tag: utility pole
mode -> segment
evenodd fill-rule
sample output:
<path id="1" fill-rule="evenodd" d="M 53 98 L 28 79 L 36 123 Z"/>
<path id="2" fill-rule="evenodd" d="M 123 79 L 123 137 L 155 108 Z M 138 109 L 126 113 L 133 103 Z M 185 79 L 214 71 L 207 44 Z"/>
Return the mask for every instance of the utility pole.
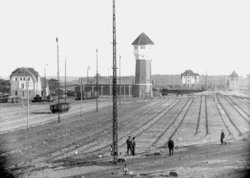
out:
<path id="1" fill-rule="evenodd" d="M 65 104 L 67 100 L 66 84 L 66 58 L 65 60 Z"/>
<path id="2" fill-rule="evenodd" d="M 47 84 L 46 75 L 46 66 L 48 66 L 48 64 L 45 64 L 44 69 L 44 91 L 43 95 L 45 98 L 47 93 L 46 92 L 46 82 Z"/>
<path id="3" fill-rule="evenodd" d="M 119 105 L 121 105 L 121 56 L 119 56 Z"/>
<path id="4" fill-rule="evenodd" d="M 89 77 L 88 76 L 90 75 L 88 75 L 90 68 L 90 66 L 88 66 L 87 69 L 87 86 L 89 82 Z"/>
<path id="5" fill-rule="evenodd" d="M 30 82 L 26 81 L 27 95 L 27 131 L 29 131 L 29 83 Z"/>
<path id="6" fill-rule="evenodd" d="M 112 149 L 113 155 L 113 161 L 115 165 L 117 163 L 118 149 L 118 135 L 117 128 L 118 130 L 117 117 L 117 81 L 116 64 L 116 23 L 115 4 L 115 0 L 113 0 L 113 145 Z"/>
<path id="7" fill-rule="evenodd" d="M 98 49 L 96 49 L 96 95 L 97 93 L 96 100 L 96 112 L 98 112 L 98 99 L 99 95 L 98 82 Z"/>
<path id="8" fill-rule="evenodd" d="M 80 98 L 81 96 L 80 101 L 80 118 L 81 116 L 82 110 L 81 112 L 82 108 L 82 78 L 79 79 L 80 85 L 80 96 L 81 94 Z"/>
<path id="9" fill-rule="evenodd" d="M 59 95 L 59 86 L 60 86 L 59 82 L 60 84 L 59 80 L 60 82 L 59 75 L 59 50 L 58 37 L 56 38 L 57 48 L 57 75 L 58 83 L 57 87 L 58 95 L 58 107 L 57 105 L 58 113 L 58 123 L 60 123 L 60 113 L 59 106 L 60 102 Z"/>

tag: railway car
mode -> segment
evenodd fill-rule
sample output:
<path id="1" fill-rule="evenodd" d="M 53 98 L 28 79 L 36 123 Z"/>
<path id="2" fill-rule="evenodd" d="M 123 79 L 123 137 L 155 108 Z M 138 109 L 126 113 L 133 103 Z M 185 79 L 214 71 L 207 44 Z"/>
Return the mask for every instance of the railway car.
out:
<path id="1" fill-rule="evenodd" d="M 178 96 L 179 95 L 190 94 L 205 91 L 203 90 L 199 90 L 185 89 L 176 89 L 178 90 L 172 89 L 174 90 L 168 89 L 162 89 L 162 91 L 161 91 L 163 96 L 166 95 L 171 94 L 169 93 L 176 94 Z"/>
<path id="2" fill-rule="evenodd" d="M 60 104 L 56 103 L 58 104 L 52 104 L 50 105 L 50 109 L 52 113 L 61 112 L 65 112 L 69 111 L 70 107 L 71 107 L 70 103 L 58 103 Z"/>
<path id="3" fill-rule="evenodd" d="M 85 99 L 83 100 L 88 99 L 94 99 L 100 96 L 98 94 L 96 91 L 86 91 L 88 92 L 84 91 L 82 94 L 82 99 Z M 80 100 L 81 98 L 81 92 L 76 92 L 75 100 L 76 98 L 76 100 Z"/>

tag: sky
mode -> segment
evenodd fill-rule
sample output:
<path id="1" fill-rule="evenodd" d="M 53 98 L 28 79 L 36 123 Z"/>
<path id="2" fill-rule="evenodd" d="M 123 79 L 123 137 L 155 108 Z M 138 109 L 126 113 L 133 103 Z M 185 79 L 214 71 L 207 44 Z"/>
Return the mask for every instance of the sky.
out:
<path id="1" fill-rule="evenodd" d="M 250 73 L 250 0 L 244 0 L 145 0 L 116 0 L 117 63 L 119 67 L 119 56 L 121 56 L 121 75 L 135 75 L 135 60 L 132 43 L 142 32 L 146 33 L 154 43 L 152 54 L 152 74 L 180 74 L 188 68 L 199 74 L 218 75 L 229 75 L 234 70 L 243 77 Z M 90 65 L 89 76 L 94 76 L 96 72 L 96 49 L 98 49 L 98 70 L 101 76 L 111 75 L 112 60 L 112 0 L 9 0 L 0 2 L 0 77 L 9 77 L 12 71 L 19 67 L 33 67 L 42 77 L 46 68 L 46 76 L 57 76 L 57 62 L 56 37 L 59 38 L 60 75 L 64 75 L 65 59 L 67 64 L 67 76 L 87 76 L 87 67 Z"/>

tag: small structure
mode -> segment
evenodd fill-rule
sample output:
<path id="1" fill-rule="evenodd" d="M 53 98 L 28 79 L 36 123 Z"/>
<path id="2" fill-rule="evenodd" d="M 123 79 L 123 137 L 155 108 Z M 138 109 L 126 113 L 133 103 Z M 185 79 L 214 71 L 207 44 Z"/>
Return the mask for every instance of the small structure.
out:
<path id="1" fill-rule="evenodd" d="M 187 70 L 183 73 L 181 73 L 181 78 L 182 84 L 184 88 L 193 88 L 197 86 L 199 82 L 199 76 L 201 76 L 197 73 L 195 73 L 191 70 Z"/>
<path id="2" fill-rule="evenodd" d="M 232 75 L 229 75 L 229 90 L 238 91 L 239 89 L 239 78 L 238 74 L 234 71 L 230 74 Z"/>
<path id="3" fill-rule="evenodd" d="M 23 68 L 18 68 L 13 71 L 10 76 L 10 94 L 11 96 L 20 97 L 27 97 L 27 89 L 29 92 L 29 97 L 32 98 L 36 96 L 36 95 L 40 95 L 41 97 L 42 91 L 41 80 L 38 72 L 36 71 L 32 68 L 28 68 L 22 67 Z"/>
<path id="4" fill-rule="evenodd" d="M 154 44 L 150 38 L 144 33 L 141 33 L 135 40 L 132 44 L 134 47 L 134 55 L 136 59 L 136 64 L 135 79 L 135 83 L 134 96 L 136 97 L 140 97 L 144 98 L 148 96 L 152 97 L 152 88 L 151 69 L 151 61 L 150 56 L 151 52 L 151 48 Z"/>

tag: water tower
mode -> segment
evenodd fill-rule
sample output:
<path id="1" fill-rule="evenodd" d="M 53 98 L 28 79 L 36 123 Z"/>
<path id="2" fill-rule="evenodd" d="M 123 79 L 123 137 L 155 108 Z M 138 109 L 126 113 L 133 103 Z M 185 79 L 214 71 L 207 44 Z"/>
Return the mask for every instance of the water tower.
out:
<path id="1" fill-rule="evenodd" d="M 148 97 L 152 97 L 152 93 L 151 66 L 151 53 L 152 55 L 151 49 L 154 44 L 150 38 L 144 33 L 141 33 L 135 40 L 132 44 L 134 47 L 134 53 L 136 61 L 135 83 L 134 94 L 135 97 L 139 97 L 143 98 Z"/>

